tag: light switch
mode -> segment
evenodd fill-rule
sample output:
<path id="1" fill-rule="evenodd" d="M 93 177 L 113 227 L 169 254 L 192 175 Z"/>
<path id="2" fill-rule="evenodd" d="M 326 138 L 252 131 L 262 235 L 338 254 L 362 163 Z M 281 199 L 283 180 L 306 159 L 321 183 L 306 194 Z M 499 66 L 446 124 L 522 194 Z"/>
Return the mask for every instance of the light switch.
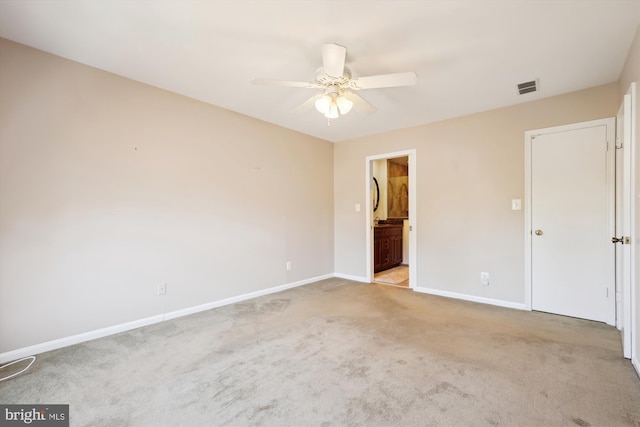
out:
<path id="1" fill-rule="evenodd" d="M 360 212 L 361 208 L 360 204 L 358 203 L 356 203 L 355 206 L 355 210 L 356 212 Z"/>
<path id="2" fill-rule="evenodd" d="M 512 210 L 522 210 L 521 199 L 512 199 Z"/>
<path id="3" fill-rule="evenodd" d="M 490 276 L 488 272 L 481 272 L 480 275 L 481 285 L 486 286 L 490 285 L 489 284 Z"/>

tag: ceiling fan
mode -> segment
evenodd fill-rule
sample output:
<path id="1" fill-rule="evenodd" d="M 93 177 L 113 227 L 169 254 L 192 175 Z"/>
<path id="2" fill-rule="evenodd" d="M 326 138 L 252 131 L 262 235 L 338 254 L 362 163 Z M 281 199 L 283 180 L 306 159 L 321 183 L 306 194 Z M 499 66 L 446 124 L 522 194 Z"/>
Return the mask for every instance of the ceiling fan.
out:
<path id="1" fill-rule="evenodd" d="M 363 113 L 368 114 L 375 112 L 376 108 L 354 92 L 359 90 L 406 86 L 411 86 L 417 84 L 417 75 L 413 72 L 406 72 L 353 78 L 349 69 L 345 66 L 346 48 L 336 44 L 324 44 L 322 48 L 323 66 L 316 71 L 315 80 L 311 82 L 292 81 L 269 79 L 254 79 L 252 83 L 258 85 L 273 85 L 317 89 L 321 91 L 293 110 L 296 111 L 304 110 L 313 106 L 328 119 L 332 119 L 348 113 L 352 108 Z"/>

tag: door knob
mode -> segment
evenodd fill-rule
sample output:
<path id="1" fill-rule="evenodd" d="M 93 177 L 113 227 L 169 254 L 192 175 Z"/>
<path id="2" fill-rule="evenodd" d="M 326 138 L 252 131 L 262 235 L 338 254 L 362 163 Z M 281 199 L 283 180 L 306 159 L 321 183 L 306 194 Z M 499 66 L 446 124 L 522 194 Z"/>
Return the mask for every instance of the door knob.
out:
<path id="1" fill-rule="evenodd" d="M 543 231 L 539 229 L 534 231 L 535 235 L 539 236 L 543 235 Z"/>

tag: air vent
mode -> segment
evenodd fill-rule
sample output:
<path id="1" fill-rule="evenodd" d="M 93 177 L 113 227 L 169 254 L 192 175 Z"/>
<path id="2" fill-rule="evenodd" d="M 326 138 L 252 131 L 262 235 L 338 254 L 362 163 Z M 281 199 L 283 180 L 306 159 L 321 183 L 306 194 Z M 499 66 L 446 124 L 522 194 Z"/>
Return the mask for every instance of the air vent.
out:
<path id="1" fill-rule="evenodd" d="M 537 80 L 531 80 L 533 81 L 524 82 L 517 85 L 519 94 L 522 95 L 527 93 L 536 92 L 538 89 L 538 84 Z"/>

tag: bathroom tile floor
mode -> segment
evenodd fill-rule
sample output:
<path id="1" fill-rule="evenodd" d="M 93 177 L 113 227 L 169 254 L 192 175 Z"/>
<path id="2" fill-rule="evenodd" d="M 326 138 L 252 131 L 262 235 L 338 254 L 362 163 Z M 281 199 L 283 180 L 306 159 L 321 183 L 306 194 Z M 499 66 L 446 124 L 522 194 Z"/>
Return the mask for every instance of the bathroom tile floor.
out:
<path id="1" fill-rule="evenodd" d="M 374 275 L 374 282 L 387 285 L 391 285 L 401 287 L 409 287 L 409 269 L 407 265 L 401 265 L 390 269 L 379 272 Z"/>

